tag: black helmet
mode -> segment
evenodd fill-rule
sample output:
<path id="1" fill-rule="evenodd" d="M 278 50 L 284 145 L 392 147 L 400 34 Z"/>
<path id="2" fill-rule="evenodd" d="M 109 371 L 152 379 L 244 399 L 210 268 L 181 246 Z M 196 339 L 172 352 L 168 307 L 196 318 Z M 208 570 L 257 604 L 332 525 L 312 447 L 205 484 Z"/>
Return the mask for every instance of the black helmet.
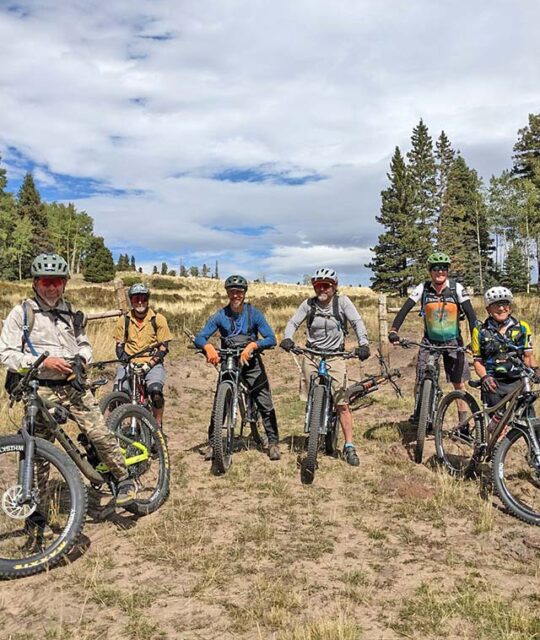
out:
<path id="1" fill-rule="evenodd" d="M 248 286 L 248 282 L 243 276 L 239 275 L 230 275 L 225 281 L 224 285 L 225 289 L 234 288 L 241 289 L 247 292 Z"/>

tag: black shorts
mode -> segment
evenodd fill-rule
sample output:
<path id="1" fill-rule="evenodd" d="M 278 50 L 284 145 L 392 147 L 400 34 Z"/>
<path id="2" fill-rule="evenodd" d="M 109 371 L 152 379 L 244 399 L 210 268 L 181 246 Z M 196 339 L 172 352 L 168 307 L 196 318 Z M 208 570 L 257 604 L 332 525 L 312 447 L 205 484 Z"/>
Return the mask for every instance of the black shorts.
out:
<path id="1" fill-rule="evenodd" d="M 442 352 L 443 363 L 447 381 L 455 384 L 466 381 L 470 379 L 470 371 L 463 351 L 458 351 L 450 350 Z M 417 383 L 421 383 L 424 377 L 424 373 L 427 362 L 429 351 L 420 347 L 418 355 L 417 368 Z M 431 342 L 425 337 L 421 340 L 421 344 L 440 346 L 464 346 L 461 339 L 452 340 L 440 345 Z"/>

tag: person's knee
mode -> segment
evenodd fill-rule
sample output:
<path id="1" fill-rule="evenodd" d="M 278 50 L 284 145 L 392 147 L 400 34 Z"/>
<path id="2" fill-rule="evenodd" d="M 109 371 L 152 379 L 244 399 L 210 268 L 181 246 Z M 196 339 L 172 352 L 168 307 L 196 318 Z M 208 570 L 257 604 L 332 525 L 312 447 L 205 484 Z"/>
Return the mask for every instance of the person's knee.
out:
<path id="1" fill-rule="evenodd" d="M 151 386 L 148 390 L 148 392 L 152 402 L 152 405 L 157 409 L 163 409 L 164 407 L 165 401 L 162 388 L 157 386 L 153 387 Z"/>

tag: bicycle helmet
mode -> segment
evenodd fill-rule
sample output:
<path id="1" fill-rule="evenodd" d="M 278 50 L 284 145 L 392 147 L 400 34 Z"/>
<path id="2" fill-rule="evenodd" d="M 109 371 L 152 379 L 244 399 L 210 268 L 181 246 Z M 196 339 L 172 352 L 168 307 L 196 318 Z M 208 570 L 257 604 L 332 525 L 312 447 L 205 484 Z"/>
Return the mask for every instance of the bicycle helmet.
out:
<path id="1" fill-rule="evenodd" d="M 327 282 L 331 282 L 337 286 L 338 282 L 338 276 L 335 270 L 328 268 L 318 268 L 313 274 L 311 278 L 311 283 L 326 281 Z"/>
<path id="2" fill-rule="evenodd" d="M 427 260 L 428 266 L 430 267 L 434 265 L 445 265 L 449 266 L 451 264 L 451 260 L 448 255 L 442 252 L 438 251 L 430 255 Z"/>
<path id="3" fill-rule="evenodd" d="M 35 257 L 31 265 L 31 269 L 30 270 L 32 277 L 49 276 L 57 276 L 65 278 L 69 278 L 69 268 L 65 259 L 61 256 L 55 253 L 42 253 Z"/>
<path id="4" fill-rule="evenodd" d="M 491 304 L 498 302 L 504 301 L 512 303 L 513 299 L 513 294 L 508 288 L 500 286 L 496 286 L 489 289 L 484 293 L 484 298 L 485 306 L 487 307 Z"/>
<path id="5" fill-rule="evenodd" d="M 128 293 L 128 297 L 130 298 L 135 295 L 143 295 L 150 296 L 150 292 L 148 287 L 143 283 L 134 283 L 129 289 Z"/>
<path id="6" fill-rule="evenodd" d="M 247 291 L 248 287 L 248 282 L 243 276 L 239 275 L 230 275 L 225 281 L 224 285 L 225 289 L 233 288 L 240 289 Z"/>

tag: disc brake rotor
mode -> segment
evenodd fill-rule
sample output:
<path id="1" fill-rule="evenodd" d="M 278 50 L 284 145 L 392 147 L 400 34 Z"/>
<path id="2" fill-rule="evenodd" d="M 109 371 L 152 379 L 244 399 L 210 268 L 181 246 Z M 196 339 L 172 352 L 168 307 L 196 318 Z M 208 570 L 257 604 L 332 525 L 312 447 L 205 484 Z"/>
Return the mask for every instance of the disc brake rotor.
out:
<path id="1" fill-rule="evenodd" d="M 22 504 L 19 501 L 22 495 L 23 490 L 21 485 L 14 485 L 5 491 L 2 497 L 2 509 L 7 516 L 14 519 L 25 519 L 35 512 L 37 505 L 36 503 L 30 504 L 26 503 Z"/>

